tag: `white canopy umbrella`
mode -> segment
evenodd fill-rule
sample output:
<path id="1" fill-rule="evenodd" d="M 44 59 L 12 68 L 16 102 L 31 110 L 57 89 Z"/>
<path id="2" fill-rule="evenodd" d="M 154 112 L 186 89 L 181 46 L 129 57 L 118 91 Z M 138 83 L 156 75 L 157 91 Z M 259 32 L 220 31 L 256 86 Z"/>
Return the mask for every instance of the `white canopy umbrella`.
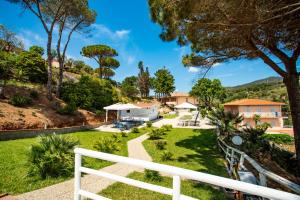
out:
<path id="1" fill-rule="evenodd" d="M 125 104 L 119 103 L 114 104 L 109 106 L 104 107 L 104 108 L 106 111 L 106 121 L 107 123 L 108 115 L 108 110 L 116 110 L 117 112 L 117 120 L 119 117 L 119 111 L 125 110 L 138 109 L 142 108 L 135 105 L 129 103 Z"/>
<path id="2" fill-rule="evenodd" d="M 186 102 L 183 103 L 176 106 L 174 107 L 177 109 L 197 109 L 197 106 L 194 105 L 190 103 Z"/>

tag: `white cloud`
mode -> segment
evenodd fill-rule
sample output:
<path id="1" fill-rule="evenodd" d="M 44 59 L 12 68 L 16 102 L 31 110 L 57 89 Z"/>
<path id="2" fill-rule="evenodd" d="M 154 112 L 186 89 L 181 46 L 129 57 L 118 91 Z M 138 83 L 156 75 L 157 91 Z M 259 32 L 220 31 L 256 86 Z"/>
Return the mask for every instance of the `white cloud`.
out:
<path id="1" fill-rule="evenodd" d="M 212 66 L 215 67 L 220 66 L 222 64 L 220 63 L 216 63 Z"/>
<path id="2" fill-rule="evenodd" d="M 24 44 L 26 49 L 33 45 L 36 45 L 44 47 L 46 43 L 46 39 L 39 35 L 40 34 L 35 33 L 30 30 L 24 29 L 22 29 L 17 35 L 18 38 L 23 41 Z"/>
<path id="3" fill-rule="evenodd" d="M 116 36 L 120 38 L 123 38 L 128 36 L 130 32 L 130 30 L 119 30 L 115 32 Z"/>
<path id="4" fill-rule="evenodd" d="M 111 40 L 114 41 L 127 38 L 130 33 L 130 30 L 123 29 L 119 30 L 113 31 L 104 25 L 100 24 L 93 24 L 92 27 L 95 30 L 93 31 L 94 33 L 93 35 L 94 37 L 107 38 Z"/>
<path id="5" fill-rule="evenodd" d="M 190 67 L 189 66 L 188 71 L 192 73 L 196 73 L 199 72 L 199 68 L 194 67 Z"/>
<path id="6" fill-rule="evenodd" d="M 130 55 L 127 57 L 127 64 L 130 64 L 128 65 L 133 64 L 134 60 L 135 62 L 135 57 Z"/>

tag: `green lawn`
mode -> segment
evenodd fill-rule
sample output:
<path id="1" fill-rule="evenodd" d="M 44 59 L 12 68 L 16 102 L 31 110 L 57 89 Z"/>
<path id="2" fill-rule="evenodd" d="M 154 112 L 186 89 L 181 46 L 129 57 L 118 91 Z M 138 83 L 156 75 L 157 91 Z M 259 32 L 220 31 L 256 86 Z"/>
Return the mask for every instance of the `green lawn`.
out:
<path id="1" fill-rule="evenodd" d="M 161 161 L 161 150 L 157 150 L 153 140 L 147 140 L 143 143 L 147 151 L 152 157 L 154 162 L 156 162 L 171 165 L 212 174 L 227 177 L 226 170 L 224 164 L 224 160 L 219 152 L 217 148 L 216 137 L 212 130 L 203 130 L 181 129 L 172 129 L 164 138 L 168 142 L 166 149 L 174 154 L 174 159 L 170 161 Z M 114 199 L 145 199 L 149 200 L 162 199 L 171 199 L 171 196 L 164 195 L 146 190 L 119 183 L 117 183 L 100 192 L 103 196 Z M 226 199 L 224 193 L 206 184 L 201 184 L 188 180 L 182 182 L 182 190 L 183 194 L 191 196 L 195 198 L 204 199 Z M 151 182 L 156 184 L 171 187 L 172 178 L 164 177 L 163 182 Z M 129 177 L 139 180 L 145 181 L 143 173 L 132 173 Z"/>
<path id="2" fill-rule="evenodd" d="M 0 141 L 0 193 L 18 194 L 30 191 L 57 183 L 67 179 L 69 179 L 65 177 L 57 178 L 50 178 L 43 180 L 36 178 L 27 176 L 28 168 L 27 156 L 30 150 L 31 145 L 37 142 L 37 138 L 30 138 L 28 139 L 23 139 L 7 141 Z M 63 135 L 79 140 L 81 147 L 89 149 L 93 149 L 95 141 L 103 137 L 107 137 L 112 135 L 112 133 L 95 131 L 86 131 L 82 132 L 78 132 Z M 111 163 L 90 158 L 84 158 L 84 165 L 93 168 L 98 169 L 110 165 Z M 126 156 L 128 155 L 126 142 L 131 139 L 132 139 L 142 134 L 141 132 L 137 134 L 129 134 L 129 136 L 125 138 L 121 137 L 121 149 L 118 153 L 117 151 L 116 154 Z"/>
<path id="3" fill-rule="evenodd" d="M 167 114 L 163 115 L 163 118 L 166 119 L 173 119 L 177 117 L 179 115 L 175 114 Z"/>

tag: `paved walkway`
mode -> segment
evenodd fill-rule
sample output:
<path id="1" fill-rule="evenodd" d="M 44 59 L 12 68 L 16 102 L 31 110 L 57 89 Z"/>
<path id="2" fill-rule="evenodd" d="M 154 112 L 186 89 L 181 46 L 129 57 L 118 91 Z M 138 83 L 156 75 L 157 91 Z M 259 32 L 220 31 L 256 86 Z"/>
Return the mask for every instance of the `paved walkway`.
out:
<path id="1" fill-rule="evenodd" d="M 40 189 L 30 192 L 22 194 L 16 197 L 19 200 L 72 200 L 73 198 L 74 179 L 72 179 L 67 181 L 60 183 L 44 188 Z M 111 180 L 99 177 L 92 175 L 87 175 L 81 178 L 81 188 L 90 192 L 97 193 L 111 185 L 116 182 Z M 129 157 L 149 161 L 153 160 L 151 158 L 144 148 L 142 142 L 148 138 L 146 134 L 132 140 L 128 141 L 128 153 Z M 141 169 L 118 163 L 101 169 L 103 171 L 117 175 L 124 176 L 124 177 L 135 171 L 141 171 L 144 169 Z"/>
<path id="2" fill-rule="evenodd" d="M 200 125 L 198 126 L 178 126 L 178 122 L 179 122 L 181 116 L 178 116 L 178 117 L 171 119 L 161 119 L 153 123 L 153 126 L 156 127 L 160 128 L 161 126 L 170 124 L 175 128 L 183 128 L 200 129 L 209 129 L 214 128 L 213 126 L 209 125 L 208 124 L 208 119 L 200 119 Z"/>

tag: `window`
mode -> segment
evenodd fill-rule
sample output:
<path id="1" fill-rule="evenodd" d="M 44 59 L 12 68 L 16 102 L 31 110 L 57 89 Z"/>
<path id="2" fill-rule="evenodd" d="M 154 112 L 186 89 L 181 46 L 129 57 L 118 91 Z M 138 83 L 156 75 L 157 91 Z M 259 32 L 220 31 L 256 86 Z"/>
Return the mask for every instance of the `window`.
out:
<path id="1" fill-rule="evenodd" d="M 257 108 L 257 112 L 262 112 L 262 109 L 261 108 Z"/>
<path id="2" fill-rule="evenodd" d="M 275 108 L 271 108 L 271 112 L 275 112 Z"/>
<path id="3" fill-rule="evenodd" d="M 246 112 L 250 112 L 250 107 L 248 105 L 246 108 Z"/>
<path id="4" fill-rule="evenodd" d="M 130 113 L 130 110 L 126 110 L 126 113 Z"/>

